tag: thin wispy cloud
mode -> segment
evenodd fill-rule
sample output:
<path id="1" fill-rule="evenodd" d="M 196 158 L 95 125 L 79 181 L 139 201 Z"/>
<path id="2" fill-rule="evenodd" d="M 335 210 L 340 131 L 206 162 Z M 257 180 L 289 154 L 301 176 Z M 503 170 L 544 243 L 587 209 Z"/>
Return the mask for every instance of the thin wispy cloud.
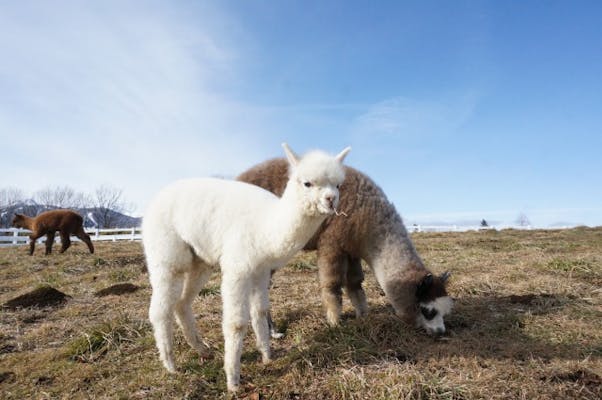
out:
<path id="1" fill-rule="evenodd" d="M 475 105 L 475 96 L 466 96 L 440 101 L 425 101 L 404 97 L 398 97 L 384 100 L 370 106 L 367 111 L 356 118 L 354 130 L 356 135 L 390 136 L 395 137 L 430 136 L 453 133 L 468 118 L 472 115 Z"/>
<path id="2" fill-rule="evenodd" d="M 157 5 L 132 14 L 119 2 L 97 4 L 71 3 L 69 7 L 58 7 L 57 3 L 43 2 L 30 7 L 17 5 L 0 14 L 0 23 L 5 34 L 0 35 L 0 84 L 11 89 L 0 94 L 0 131 L 5 132 L 3 142 L 11 159 L 29 159 L 27 166 L 18 165 L 3 183 L 17 185 L 31 191 L 49 184 L 69 184 L 86 191 L 107 182 L 126 188 L 126 192 L 138 205 L 148 198 L 149 186 L 159 185 L 183 175 L 235 174 L 266 153 L 261 137 L 262 113 L 249 106 L 232 100 L 223 95 L 224 77 L 236 75 L 237 49 L 220 44 L 220 38 L 204 28 L 203 21 L 187 19 L 181 15 L 173 19 L 173 11 Z"/>
<path id="3" fill-rule="evenodd" d="M 472 95 L 447 100 L 433 101 L 423 101 L 406 97 L 397 97 L 384 100 L 369 106 L 366 111 L 355 118 L 350 130 L 353 144 L 372 153 L 371 155 L 394 155 L 398 150 L 411 148 L 419 152 L 418 143 L 427 143 L 441 136 L 453 135 L 472 114 L 476 105 L 476 97 Z"/>

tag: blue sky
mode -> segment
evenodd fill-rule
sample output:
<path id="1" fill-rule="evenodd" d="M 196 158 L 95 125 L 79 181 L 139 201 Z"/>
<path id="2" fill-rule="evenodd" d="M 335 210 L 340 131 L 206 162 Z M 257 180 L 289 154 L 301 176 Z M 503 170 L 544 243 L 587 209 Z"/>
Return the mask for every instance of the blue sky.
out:
<path id="1" fill-rule="evenodd" d="M 181 177 L 215 175 L 233 176 L 263 159 L 281 155 L 280 143 L 285 140 L 300 153 L 318 147 L 335 153 L 349 144 L 353 149 L 346 162 L 370 175 L 385 191 L 408 223 L 426 223 L 478 221 L 482 218 L 494 223 L 511 223 L 523 212 L 536 227 L 562 223 L 602 225 L 602 3 L 595 1 L 466 1 L 366 2 L 344 1 L 111 1 L 25 1 L 0 3 L 0 133 L 3 146 L 0 188 L 16 186 L 30 193 L 49 185 L 67 185 L 88 193 L 104 183 L 122 188 L 140 215 L 149 199 L 164 185 Z"/>

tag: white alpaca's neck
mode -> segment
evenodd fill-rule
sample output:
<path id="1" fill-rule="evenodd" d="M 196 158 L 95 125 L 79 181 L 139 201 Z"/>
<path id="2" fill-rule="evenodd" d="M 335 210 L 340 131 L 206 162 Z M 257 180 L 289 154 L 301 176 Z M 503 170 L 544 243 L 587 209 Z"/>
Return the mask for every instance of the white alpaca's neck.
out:
<path id="1" fill-rule="evenodd" d="M 285 190 L 268 222 L 266 238 L 269 242 L 267 248 L 271 249 L 272 257 L 277 258 L 289 258 L 304 247 L 305 244 L 310 240 L 326 217 L 326 214 L 312 215 L 296 191 L 288 184 Z"/>

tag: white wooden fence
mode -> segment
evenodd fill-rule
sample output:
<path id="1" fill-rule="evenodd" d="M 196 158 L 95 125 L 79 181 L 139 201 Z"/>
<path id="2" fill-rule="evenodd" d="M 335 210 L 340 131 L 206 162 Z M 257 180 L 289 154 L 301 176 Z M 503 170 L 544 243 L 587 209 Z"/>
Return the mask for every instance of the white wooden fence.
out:
<path id="1" fill-rule="evenodd" d="M 521 229 L 523 230 L 534 229 L 530 226 L 510 226 L 512 225 L 482 227 L 482 226 L 446 225 L 420 225 L 415 224 L 405 226 L 410 233 L 419 232 L 459 232 L 473 230 L 491 230 L 514 229 Z M 132 241 L 141 240 L 142 234 L 140 226 L 130 228 L 100 229 L 86 229 L 86 231 L 91 237 L 92 241 L 120 241 L 127 240 Z M 14 228 L 4 229 L 0 229 L 0 247 L 25 244 L 29 242 L 29 230 L 19 229 Z M 548 229 L 566 229 L 571 227 L 563 226 L 564 227 L 545 228 Z M 45 236 L 37 240 L 41 243 L 46 241 Z M 72 240 L 79 241 L 79 239 L 72 237 Z M 54 240 L 58 240 L 58 236 Z"/>
<path id="2" fill-rule="evenodd" d="M 85 230 L 90 236 L 93 241 L 119 241 L 128 240 L 130 241 L 141 240 L 142 236 L 140 227 L 134 227 L 130 228 L 98 229 L 87 229 Z M 26 244 L 29 243 L 29 235 L 31 231 L 23 229 L 11 228 L 6 229 L 0 229 L 0 247 Z M 46 239 L 45 235 L 42 238 L 38 239 L 38 243 L 43 243 Z M 80 240 L 72 236 L 72 241 L 78 241 Z M 58 240 L 58 234 L 54 240 Z"/>

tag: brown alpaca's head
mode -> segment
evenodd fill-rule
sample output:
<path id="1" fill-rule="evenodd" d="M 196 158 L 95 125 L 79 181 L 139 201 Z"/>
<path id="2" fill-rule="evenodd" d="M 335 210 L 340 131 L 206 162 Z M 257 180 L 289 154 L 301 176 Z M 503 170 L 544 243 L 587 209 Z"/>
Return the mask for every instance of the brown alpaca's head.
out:
<path id="1" fill-rule="evenodd" d="M 15 214 L 15 215 L 12 222 L 12 226 L 18 228 L 24 228 L 25 226 L 25 216 L 21 214 Z"/>
<path id="2" fill-rule="evenodd" d="M 429 273 L 422 280 L 419 284 L 416 291 L 416 297 L 418 301 L 420 311 L 417 316 L 416 321 L 417 326 L 425 329 L 430 335 L 440 335 L 445 333 L 445 328 L 444 317 L 450 313 L 453 306 L 453 302 L 452 298 L 448 296 L 445 286 L 450 275 L 449 271 L 439 276 L 435 276 Z"/>

